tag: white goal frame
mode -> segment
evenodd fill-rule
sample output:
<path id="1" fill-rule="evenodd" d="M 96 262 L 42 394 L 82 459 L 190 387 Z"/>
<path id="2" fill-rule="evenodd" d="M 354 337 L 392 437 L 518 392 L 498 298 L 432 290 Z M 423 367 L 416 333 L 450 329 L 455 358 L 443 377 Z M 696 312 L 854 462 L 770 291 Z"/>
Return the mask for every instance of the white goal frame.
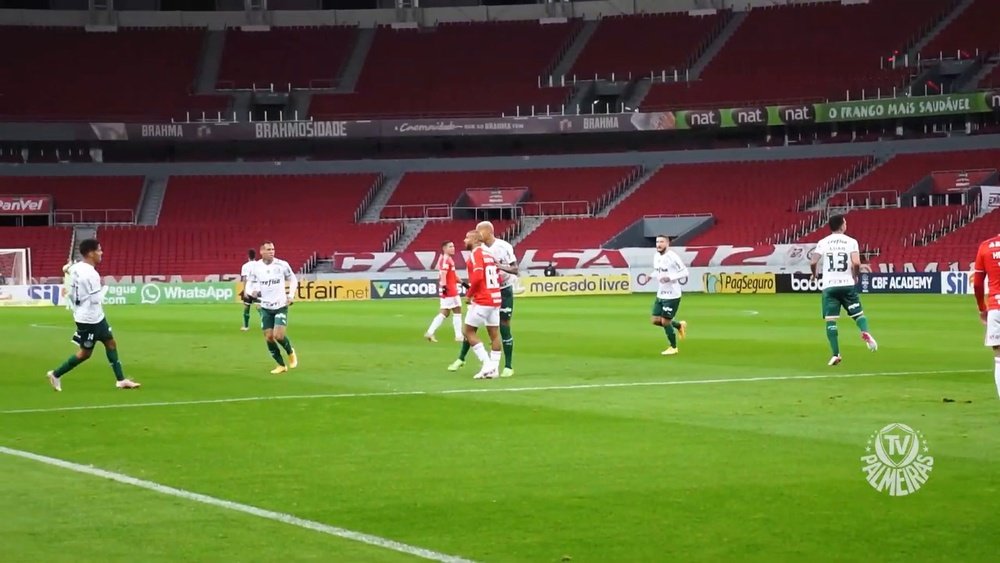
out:
<path id="1" fill-rule="evenodd" d="M 0 267 L 0 274 L 4 277 L 7 285 L 30 285 L 32 279 L 31 272 L 30 248 L 0 248 L 0 256 L 8 255 L 12 254 L 14 258 L 10 273 Z M 0 262 L 0 266 L 4 263 Z M 20 276 L 18 274 L 20 269 Z"/>

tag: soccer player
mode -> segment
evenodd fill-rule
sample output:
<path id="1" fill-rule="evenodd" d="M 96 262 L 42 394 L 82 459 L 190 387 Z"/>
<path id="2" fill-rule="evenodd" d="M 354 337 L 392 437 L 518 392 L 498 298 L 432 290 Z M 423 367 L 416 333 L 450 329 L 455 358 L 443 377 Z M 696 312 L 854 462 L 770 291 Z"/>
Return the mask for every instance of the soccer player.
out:
<path id="1" fill-rule="evenodd" d="M 473 251 L 467 266 L 470 286 L 468 290 L 469 306 L 465 320 L 464 332 L 465 340 L 482 364 L 481 370 L 475 375 L 473 379 L 491 379 L 497 377 L 501 353 L 501 345 L 499 330 L 502 299 L 498 267 L 493 256 L 486 248 L 481 233 L 474 230 L 468 232 L 465 239 L 467 249 Z M 484 345 L 477 335 L 478 328 L 485 325 L 491 342 L 491 350 L 488 354 Z"/>
<path id="2" fill-rule="evenodd" d="M 120 389 L 132 389 L 140 387 L 139 383 L 125 378 L 117 349 L 117 344 L 103 310 L 103 300 L 108 288 L 101 286 L 101 279 L 95 267 L 102 261 L 103 250 L 96 239 L 85 239 L 79 245 L 79 250 L 82 260 L 69 268 L 70 288 L 68 298 L 71 304 L 76 328 L 73 340 L 79 347 L 79 351 L 54 370 L 47 372 L 48 380 L 55 391 L 61 391 L 61 377 L 90 358 L 97 341 L 103 343 L 106 355 L 116 379 L 116 387 Z"/>
<path id="3" fill-rule="evenodd" d="M 864 313 L 856 288 L 861 266 L 858 242 L 845 234 L 847 227 L 846 218 L 842 215 L 834 215 L 829 220 L 829 227 L 832 233 L 818 242 L 810 259 L 813 280 L 821 277 L 822 299 L 822 309 L 826 324 L 826 330 L 832 353 L 828 366 L 837 366 L 841 361 L 837 323 L 842 307 L 854 321 L 861 332 L 861 337 L 871 352 L 877 351 L 878 344 L 870 333 L 867 319 Z M 818 272 L 819 262 L 822 262 L 822 276 Z"/>
<path id="4" fill-rule="evenodd" d="M 453 241 L 445 241 L 442 245 L 442 254 L 438 261 L 437 267 L 439 271 L 440 298 L 439 302 L 440 310 L 433 320 L 424 336 L 428 341 L 437 342 L 434 334 L 444 321 L 448 317 L 453 313 L 452 320 L 455 342 L 463 342 L 463 335 L 461 315 L 461 302 L 458 290 L 459 282 L 454 261 L 455 247 Z"/>
<path id="5" fill-rule="evenodd" d="M 63 266 L 62 270 L 64 274 L 63 281 L 63 285 L 61 289 L 62 298 L 65 300 L 65 308 L 70 311 L 72 311 L 73 307 L 70 299 L 69 298 L 72 279 L 70 274 L 70 270 L 73 265 L 72 259 Z"/>
<path id="6" fill-rule="evenodd" d="M 681 284 L 686 281 L 689 276 L 689 271 L 679 256 L 673 251 L 669 249 L 669 237 L 661 235 L 656 237 L 655 252 L 653 259 L 654 272 L 652 277 L 658 281 L 658 288 L 652 311 L 651 321 L 653 325 L 661 326 L 666 334 L 669 345 L 660 355 L 676 355 L 679 351 L 677 347 L 677 335 L 679 334 L 682 339 L 686 337 L 687 322 L 674 320 L 679 310 L 682 294 Z"/>
<path id="7" fill-rule="evenodd" d="M 514 299 L 514 284 L 519 271 L 513 247 L 507 242 L 495 237 L 493 224 L 487 220 L 478 224 L 476 229 L 486 248 L 494 257 L 500 277 L 501 296 L 502 302 L 500 310 L 500 332 L 502 339 L 505 366 L 500 377 L 510 377 L 514 375 L 512 361 L 513 357 L 514 345 L 510 324 L 513 315 Z M 463 366 L 470 347 L 469 342 L 463 341 L 458 358 L 448 367 L 448 371 L 456 371 Z"/>
<path id="8" fill-rule="evenodd" d="M 243 281 L 245 287 L 250 274 L 256 262 L 256 251 L 253 249 L 248 249 L 248 260 L 243 265 L 241 269 L 241 281 Z M 244 301 L 243 320 L 241 331 L 249 331 L 249 322 L 251 310 L 251 304 Z"/>
<path id="9" fill-rule="evenodd" d="M 269 352 L 278 365 L 270 372 L 275 375 L 287 372 L 289 368 L 296 368 L 298 364 L 297 354 L 286 334 L 288 318 L 288 308 L 293 303 L 297 290 L 298 280 L 288 263 L 275 257 L 275 247 L 272 241 L 264 241 L 260 248 L 260 260 L 254 263 L 244 290 L 244 302 L 260 302 L 261 324 Z M 288 356 L 287 367 L 281 353 L 282 347 Z M 286 294 L 285 285 L 286 281 L 290 284 Z"/>
<path id="10" fill-rule="evenodd" d="M 1000 394 L 1000 234 L 984 241 L 979 247 L 975 262 L 973 278 L 974 293 L 980 313 L 980 317 L 986 326 L 986 332 L 985 345 L 993 348 L 995 365 L 994 373 L 998 394 Z M 989 286 L 987 295 L 986 288 L 987 278 Z"/>

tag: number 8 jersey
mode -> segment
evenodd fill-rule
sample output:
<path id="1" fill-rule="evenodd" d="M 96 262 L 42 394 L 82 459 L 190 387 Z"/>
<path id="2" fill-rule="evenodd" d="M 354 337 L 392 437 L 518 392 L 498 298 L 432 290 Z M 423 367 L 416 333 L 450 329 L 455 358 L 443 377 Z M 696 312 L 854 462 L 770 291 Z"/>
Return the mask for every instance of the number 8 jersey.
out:
<path id="1" fill-rule="evenodd" d="M 822 266 L 822 289 L 837 287 L 854 286 L 855 282 L 851 257 L 852 253 L 859 252 L 859 246 L 856 240 L 842 233 L 834 233 L 824 238 L 818 242 L 814 252 L 820 256 L 820 262 Z"/>
<path id="2" fill-rule="evenodd" d="M 501 303 L 501 293 L 499 275 L 495 258 L 484 246 L 480 245 L 473 250 L 470 259 L 467 264 L 470 285 L 468 293 L 473 304 L 486 307 L 499 307 Z"/>

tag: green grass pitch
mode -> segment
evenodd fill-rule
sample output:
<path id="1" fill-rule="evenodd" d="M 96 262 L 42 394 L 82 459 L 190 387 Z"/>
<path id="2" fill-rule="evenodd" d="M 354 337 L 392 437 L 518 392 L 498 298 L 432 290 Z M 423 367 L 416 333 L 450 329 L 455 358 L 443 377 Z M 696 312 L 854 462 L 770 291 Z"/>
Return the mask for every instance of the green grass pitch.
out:
<path id="1" fill-rule="evenodd" d="M 277 377 L 258 330 L 242 334 L 240 306 L 108 307 L 127 375 L 143 383 L 138 391 L 117 391 L 102 352 L 63 379 L 64 392 L 54 394 L 43 376 L 73 351 L 69 312 L 57 308 L 0 309 L 0 336 L 6 344 L 0 367 L 0 446 L 32 452 L 478 561 L 514 562 L 777 561 L 994 561 L 1000 550 L 1000 408 L 988 349 L 970 297 L 865 295 L 864 303 L 881 350 L 869 354 L 850 320 L 840 320 L 844 364 L 832 369 L 817 295 L 688 295 L 680 313 L 691 325 L 678 357 L 661 357 L 666 337 L 648 319 L 652 296 L 520 299 L 515 313 L 515 378 L 474 382 L 475 357 L 457 374 L 444 370 L 458 352 L 447 320 L 435 345 L 422 340 L 437 300 L 297 304 L 291 309 L 289 334 L 300 355 L 300 368 Z M 0 454 L 0 559 L 6 562 L 227 561 L 409 561 L 408 555 L 15 457 Z M 900 498 L 877 492 L 866 482 L 861 460 L 871 433 L 895 421 L 922 431 L 935 464 L 926 485 L 914 494 Z M 154 406 L 72 410 L 55 409 L 157 402 Z"/>

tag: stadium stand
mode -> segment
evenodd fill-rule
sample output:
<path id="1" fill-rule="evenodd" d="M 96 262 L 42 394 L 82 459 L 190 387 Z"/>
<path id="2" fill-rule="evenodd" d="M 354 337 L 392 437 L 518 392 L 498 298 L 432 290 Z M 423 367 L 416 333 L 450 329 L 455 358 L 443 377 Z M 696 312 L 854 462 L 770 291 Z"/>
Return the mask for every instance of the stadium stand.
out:
<path id="1" fill-rule="evenodd" d="M 225 89 L 267 88 L 273 83 L 276 90 L 287 91 L 289 86 L 293 88 L 329 88 L 334 86 L 334 79 L 346 61 L 357 35 L 357 27 L 332 27 L 294 28 L 274 28 L 265 32 L 230 30 L 226 32 L 225 46 L 218 76 L 218 88 Z"/>
<path id="2" fill-rule="evenodd" d="M 617 79 L 633 76 L 638 77 L 676 70 L 682 71 L 690 67 L 698 53 L 716 36 L 731 14 L 727 11 L 705 16 L 690 16 L 686 13 L 650 14 L 635 16 L 611 16 L 600 19 L 596 30 L 574 64 L 570 72 L 582 79 L 592 78 L 596 75 L 601 78 L 609 78 L 613 72 Z"/>
<path id="3" fill-rule="evenodd" d="M 64 227 L 0 227 L 0 248 L 30 248 L 31 275 L 35 278 L 50 277 L 62 277 L 62 267 L 66 264 L 70 254 L 70 248 L 72 237 L 72 228 Z M 10 264 L 2 264 L 0 268 L 0 272 L 10 272 Z"/>
<path id="4" fill-rule="evenodd" d="M 978 49 L 981 55 L 1000 53 L 1000 38 L 997 34 L 996 22 L 1000 20 L 1000 4 L 994 0 L 976 0 L 953 21 L 932 39 L 922 51 L 924 58 L 937 58 L 943 55 L 944 58 L 973 58 Z"/>
<path id="5" fill-rule="evenodd" d="M 550 105 L 554 111 L 566 102 L 569 88 L 538 88 L 538 78 L 555 60 L 581 26 L 579 19 L 570 23 L 542 25 L 535 21 L 439 24 L 434 30 L 395 30 L 384 27 L 378 29 L 354 94 L 339 95 L 319 94 L 312 97 L 311 114 L 318 118 L 351 116 L 390 117 L 489 115 L 514 114 L 517 107 Z M 439 59 L 440 53 L 448 53 L 449 61 L 443 65 Z"/>
<path id="6" fill-rule="evenodd" d="M 896 155 L 839 193 L 830 198 L 829 205 L 834 206 L 895 205 L 899 196 L 913 187 L 919 181 L 936 171 L 943 171 L 1000 168 L 1000 150 L 980 150 L 978 151 L 957 151 L 933 153 L 905 154 Z"/>
<path id="7" fill-rule="evenodd" d="M 102 271 L 111 276 L 147 272 L 187 274 L 223 273 L 234 271 L 245 258 L 245 250 L 267 239 L 275 242 L 278 256 L 298 270 L 307 264 L 321 248 L 345 252 L 384 250 L 398 226 L 390 224 L 355 224 L 360 207 L 367 201 L 380 178 L 379 174 L 346 174 L 338 175 L 255 176 L 177 176 L 170 178 L 158 225 L 154 227 L 113 227 L 99 229 L 99 235 L 108 252 Z"/>
<path id="8" fill-rule="evenodd" d="M 529 194 L 525 209 L 529 215 L 582 215 L 606 204 L 628 184 L 639 172 L 638 167 L 612 167 L 508 170 L 444 172 L 417 172 L 405 174 L 382 211 L 382 218 L 388 219 L 422 217 L 447 218 L 452 216 L 451 206 L 455 205 L 466 190 L 472 188 L 507 187 L 528 187 Z"/>
<path id="9" fill-rule="evenodd" d="M 229 103 L 226 96 L 191 96 L 204 30 L 176 29 L 123 29 L 115 33 L 88 33 L 78 28 L 50 28 L 2 27 L 0 31 L 0 52 L 18 54 L 6 57 L 0 68 L 0 92 L 3 102 L 0 106 L 0 118 L 17 121 L 60 120 L 109 120 L 166 121 L 184 116 L 187 111 L 194 113 L 224 111 Z M 86 53 L 86 65 L 81 63 L 78 53 Z"/>
<path id="10" fill-rule="evenodd" d="M 454 242 L 458 251 L 464 250 L 463 236 L 467 232 L 474 229 L 479 221 L 471 220 L 460 220 L 450 221 L 429 221 L 416 237 L 407 246 L 404 250 L 411 251 L 440 251 L 442 243 L 447 240 Z M 512 221 L 492 221 L 497 237 L 503 238 L 504 234 L 511 225 Z"/>
<path id="11" fill-rule="evenodd" d="M 643 109 L 668 109 L 705 106 L 724 107 L 730 104 L 770 101 L 775 102 L 842 100 L 848 91 L 855 100 L 864 91 L 872 98 L 880 88 L 883 96 L 906 84 L 910 71 L 906 69 L 881 70 L 880 60 L 907 46 L 943 16 L 951 4 L 946 0 L 882 0 L 874 3 L 843 6 L 837 3 L 784 6 L 753 10 L 724 47 L 709 64 L 697 82 L 654 85 L 642 104 Z M 817 29 L 839 29 L 837 40 L 833 41 Z"/>
<path id="12" fill-rule="evenodd" d="M 713 215 L 716 225 L 685 243 L 692 245 L 731 244 L 737 242 L 753 244 L 766 241 L 769 237 L 795 226 L 812 216 L 808 213 L 799 212 L 795 206 L 802 198 L 840 175 L 848 174 L 864 162 L 859 156 L 838 158 L 672 165 L 661 169 L 632 194 L 611 210 L 607 218 L 567 220 L 547 220 L 520 243 L 522 248 L 599 247 L 644 216 L 665 215 Z"/>
<path id="13" fill-rule="evenodd" d="M 86 222 L 91 223 L 130 223 L 134 222 L 140 201 L 144 180 L 143 176 L 102 176 L 42 177 L 20 176 L 0 176 L 0 195 L 48 195 L 52 197 L 55 221 L 62 223 Z"/>
<path id="14" fill-rule="evenodd" d="M 974 261 L 980 243 L 986 238 L 1000 234 L 1000 210 L 995 210 L 935 240 L 926 246 L 912 246 L 906 249 L 905 258 L 912 261 L 946 263 L 957 260 L 968 262 Z"/>

